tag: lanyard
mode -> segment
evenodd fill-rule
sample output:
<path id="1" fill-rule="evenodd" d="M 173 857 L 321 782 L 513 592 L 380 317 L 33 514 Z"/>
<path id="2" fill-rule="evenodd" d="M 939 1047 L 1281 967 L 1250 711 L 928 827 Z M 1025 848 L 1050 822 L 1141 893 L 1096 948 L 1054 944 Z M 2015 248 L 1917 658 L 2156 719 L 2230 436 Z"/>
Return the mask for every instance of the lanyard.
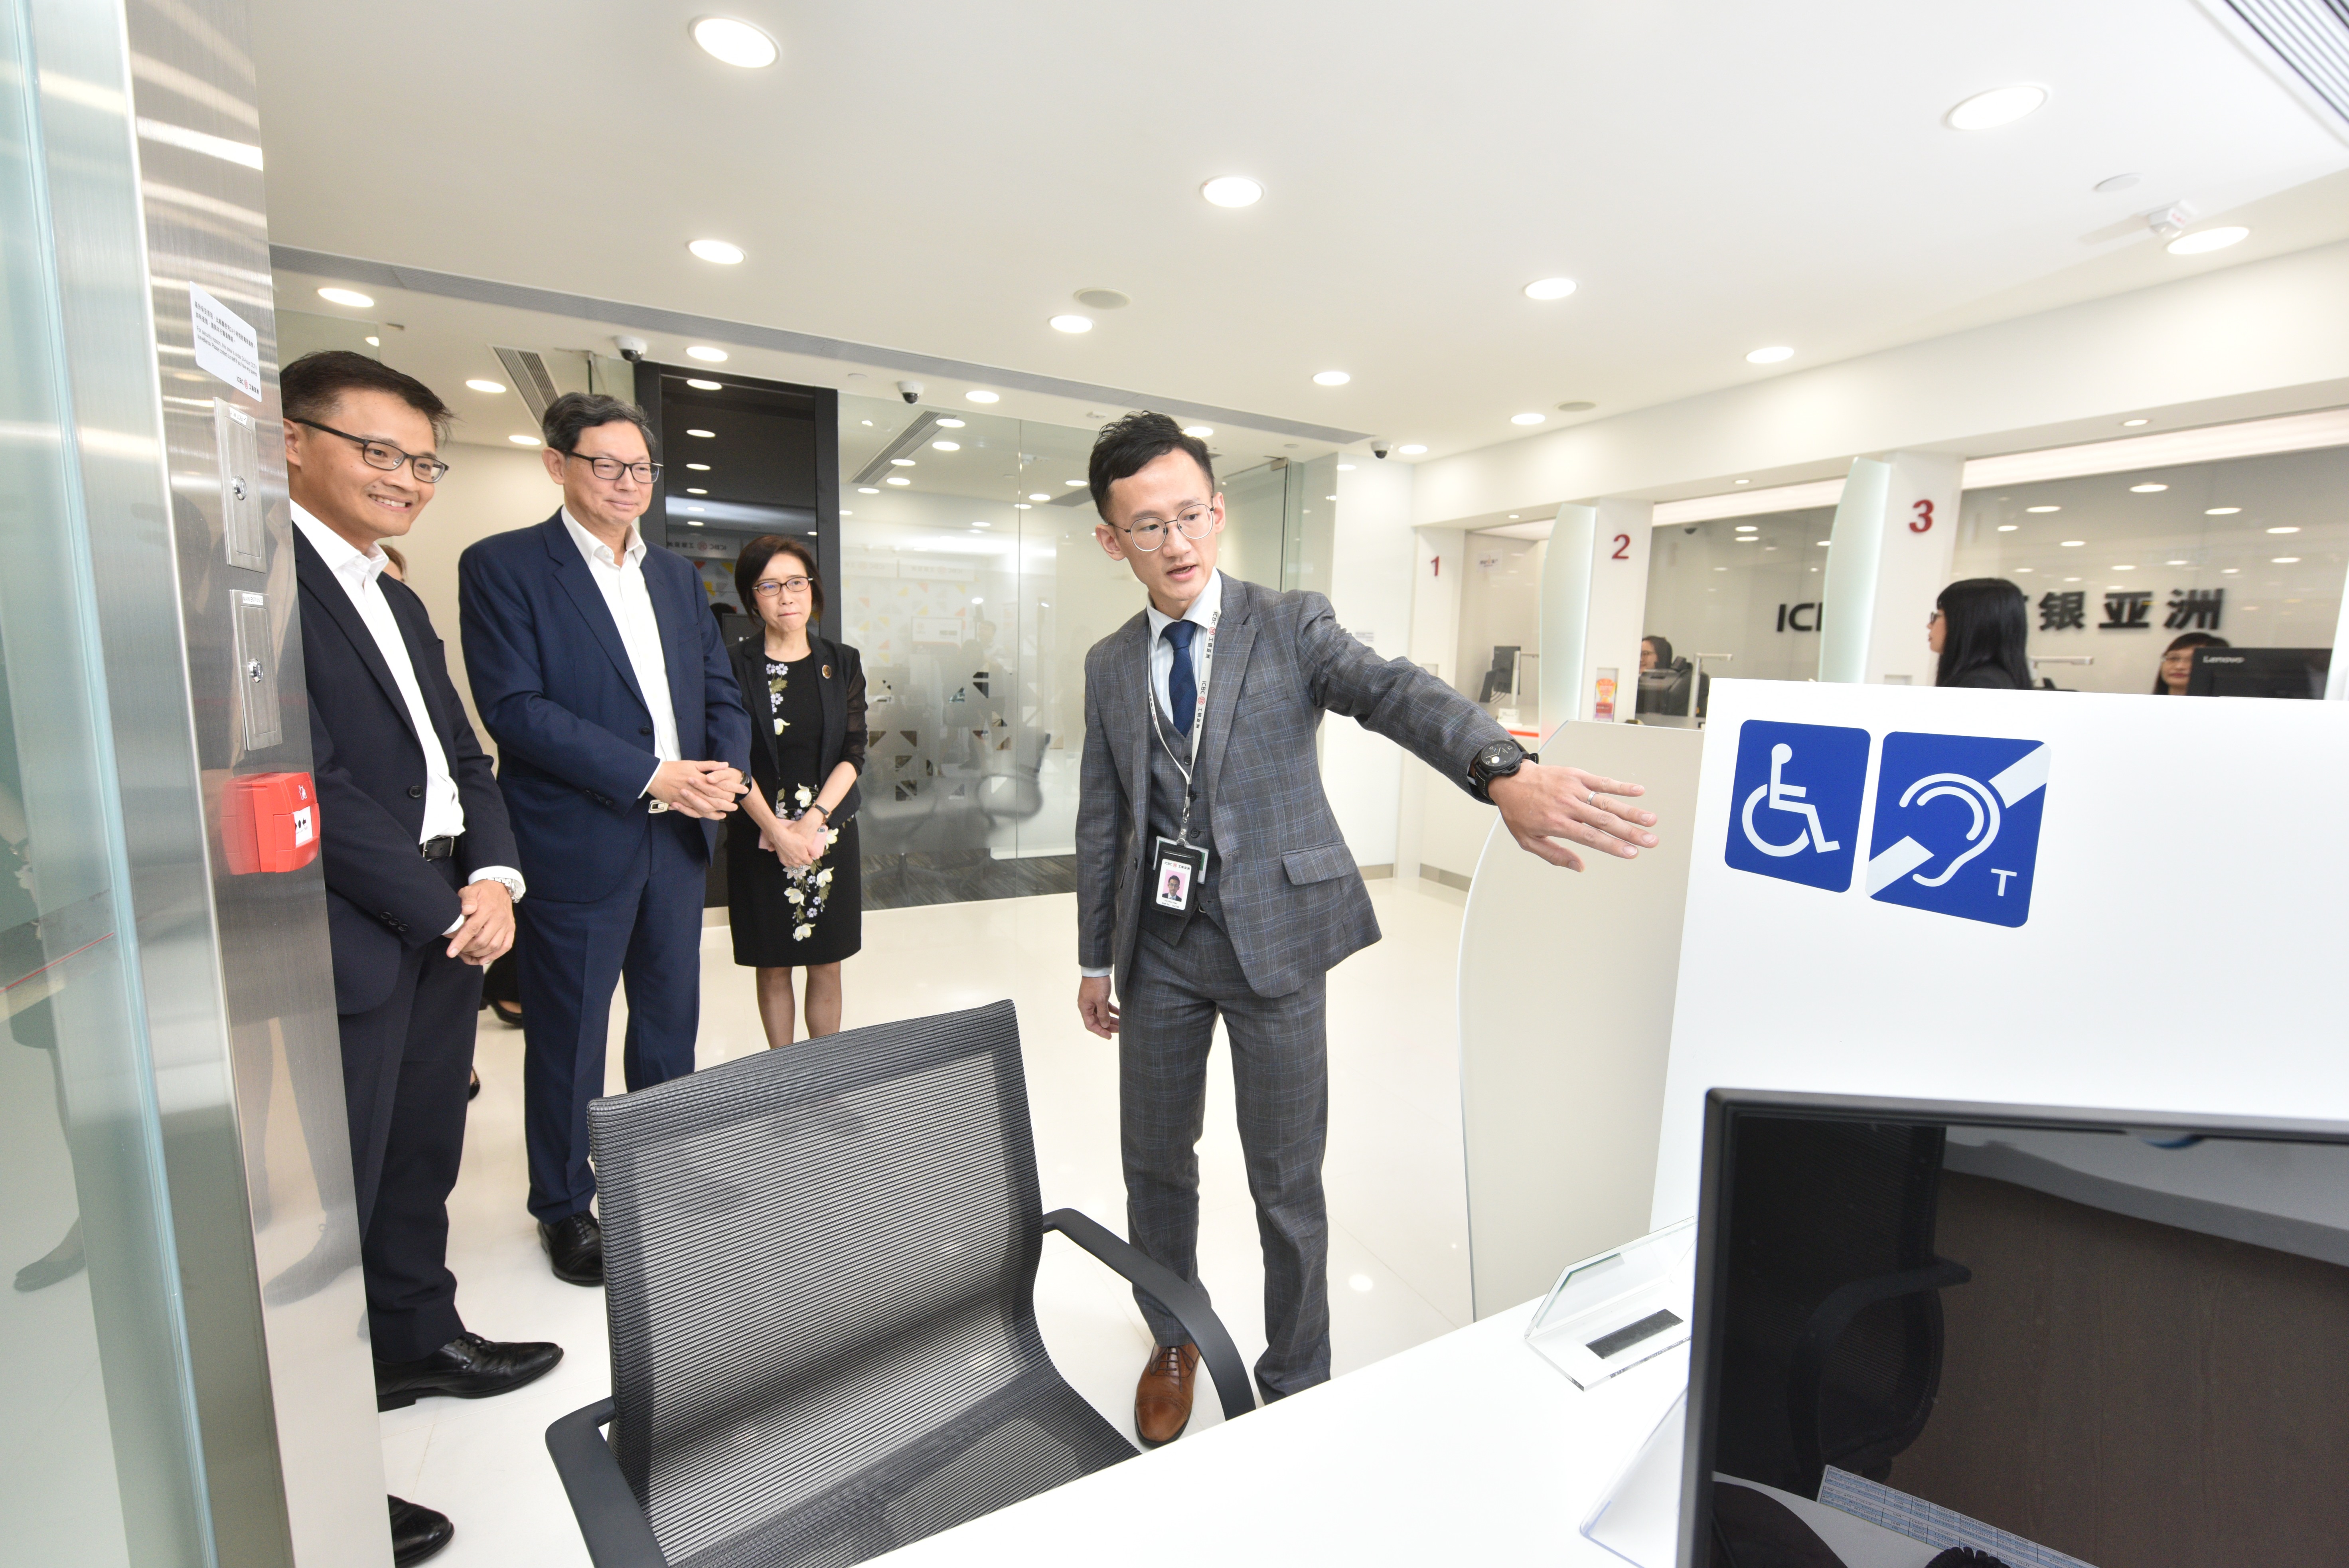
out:
<path id="1" fill-rule="evenodd" d="M 1206 727 L 1205 719 L 1220 607 L 1211 616 L 1196 674 L 1197 690 L 1190 741 L 1190 756 L 1187 760 L 1168 742 L 1160 717 L 1155 691 L 1154 647 L 1145 693 L 1156 737 L 1181 774 L 1185 786 L 1185 797 L 1176 842 L 1187 846 L 1187 826 L 1192 808 L 1194 768 Z M 1174 658 L 1186 657 L 1187 649 L 1171 649 Z"/>

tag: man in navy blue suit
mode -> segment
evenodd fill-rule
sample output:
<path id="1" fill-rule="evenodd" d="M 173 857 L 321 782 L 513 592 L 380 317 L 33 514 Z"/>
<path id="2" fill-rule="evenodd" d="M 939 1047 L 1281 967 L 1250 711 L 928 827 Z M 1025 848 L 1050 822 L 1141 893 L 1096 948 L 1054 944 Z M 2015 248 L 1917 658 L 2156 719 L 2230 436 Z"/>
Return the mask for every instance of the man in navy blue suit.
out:
<path id="1" fill-rule="evenodd" d="M 420 599 L 387 570 L 385 541 L 408 535 L 446 470 L 435 451 L 450 415 L 438 396 L 407 375 L 355 352 L 327 350 L 287 364 L 281 378 L 295 557 L 356 1206 L 379 1408 L 405 1407 L 424 1397 L 484 1397 L 515 1389 L 551 1370 L 563 1354 L 553 1343 L 493 1343 L 464 1329 L 446 1260 L 447 1199 L 458 1175 L 467 1115 L 467 1089 L 484 966 L 507 950 L 523 888 L 504 805 L 446 670 L 441 646 Z M 439 1512 L 393 1497 L 388 1509 L 396 1563 L 406 1568 L 445 1546 L 454 1529 Z"/>
<path id="2" fill-rule="evenodd" d="M 647 544 L 636 526 L 658 476 L 648 421 L 636 406 L 607 396 L 572 393 L 555 400 L 543 420 L 546 472 L 564 492 L 564 505 L 546 522 L 487 538 L 466 549 L 460 562 L 462 645 L 478 712 L 500 750 L 499 777 L 532 897 L 517 909 L 531 1208 L 557 1277 L 586 1286 L 603 1282 L 600 1229 L 595 1216 L 585 1106 L 603 1091 L 609 1008 L 616 983 L 626 982 L 626 1085 L 636 1091 L 694 1070 L 703 893 L 719 824 L 748 786 L 750 721 L 699 576 L 682 557 Z"/>

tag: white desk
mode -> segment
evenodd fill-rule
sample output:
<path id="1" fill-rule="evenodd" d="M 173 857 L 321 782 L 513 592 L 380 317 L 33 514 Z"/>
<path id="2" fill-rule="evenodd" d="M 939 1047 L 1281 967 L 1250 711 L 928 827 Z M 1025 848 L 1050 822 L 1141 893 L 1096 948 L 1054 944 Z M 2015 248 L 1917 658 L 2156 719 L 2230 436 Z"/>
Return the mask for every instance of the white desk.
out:
<path id="1" fill-rule="evenodd" d="M 1581 1538 L 1579 1525 L 1686 1383 L 1686 1348 L 1666 1353 L 1585 1394 L 1523 1344 L 1531 1302 L 1227 1424 L 1201 1429 L 1166 1447 L 912 1545 L 884 1559 L 895 1565 L 1173 1564 L 1226 1562 L 1602 1564 L 1623 1568 L 1622 1560 Z M 1215 1398 L 1202 1376 L 1198 1398 Z"/>

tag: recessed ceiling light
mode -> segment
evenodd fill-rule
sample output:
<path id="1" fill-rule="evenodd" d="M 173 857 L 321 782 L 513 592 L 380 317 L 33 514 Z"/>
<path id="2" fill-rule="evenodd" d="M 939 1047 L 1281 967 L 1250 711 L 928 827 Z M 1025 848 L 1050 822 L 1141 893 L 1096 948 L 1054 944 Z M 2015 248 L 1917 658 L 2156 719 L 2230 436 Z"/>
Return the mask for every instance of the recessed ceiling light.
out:
<path id="1" fill-rule="evenodd" d="M 1344 371 L 1332 369 L 1317 373 L 1311 378 L 1316 384 L 1327 387 L 1334 387 L 1347 384 L 1350 379 L 1350 374 Z"/>
<path id="2" fill-rule="evenodd" d="M 540 437 L 523 434 L 512 434 L 508 437 L 510 442 L 522 446 L 536 446 L 542 444 Z"/>
<path id="3" fill-rule="evenodd" d="M 1245 207 L 1258 202 L 1265 193 L 1262 185 L 1253 178 L 1238 175 L 1226 175 L 1207 180 L 1200 188 L 1201 195 L 1212 204 L 1228 208 Z"/>
<path id="4" fill-rule="evenodd" d="M 367 336 L 364 340 L 367 345 L 372 347 L 380 347 L 380 338 L 377 336 Z"/>
<path id="5" fill-rule="evenodd" d="M 1562 277 L 1549 277 L 1530 282 L 1524 286 L 1523 293 L 1529 299 L 1547 302 L 1567 297 L 1575 292 L 1576 285 L 1572 279 Z"/>
<path id="6" fill-rule="evenodd" d="M 2172 566 L 2184 566 L 2189 565 L 2188 561 L 2181 559 L 2170 559 L 2164 564 Z"/>
<path id="7" fill-rule="evenodd" d="M 2202 230 L 2181 235 L 2171 241 L 2166 247 L 2169 254 L 2183 255 L 2206 254 L 2229 247 L 2248 237 L 2248 227 L 2230 225 Z"/>
<path id="8" fill-rule="evenodd" d="M 947 417 L 938 419 L 936 422 L 938 428 L 947 429 L 960 429 L 966 427 L 967 421 L 959 418 Z"/>
<path id="9" fill-rule="evenodd" d="M 707 429 L 696 428 L 688 428 L 686 432 L 690 437 L 708 439 L 714 439 L 715 432 Z"/>
<path id="10" fill-rule="evenodd" d="M 1072 297 L 1079 303 L 1092 308 L 1114 310 L 1125 307 L 1132 303 L 1131 296 L 1118 290 L 1094 287 L 1077 290 Z"/>
<path id="11" fill-rule="evenodd" d="M 1195 439 L 1205 440 L 1213 436 L 1215 432 L 1212 427 L 1202 425 L 1190 425 L 1182 428 L 1182 434 Z"/>
<path id="12" fill-rule="evenodd" d="M 2148 418 L 2135 418 L 2121 421 L 2122 428 L 2130 428 L 2140 427 L 2150 422 Z"/>
<path id="13" fill-rule="evenodd" d="M 838 515 L 845 517 L 854 515 L 853 512 L 847 509 L 842 509 L 838 512 Z"/>
<path id="14" fill-rule="evenodd" d="M 1509 520 L 1514 521 L 1519 520 L 1520 514 L 1512 514 L 1507 515 Z M 1330 497 L 1330 499 L 1335 499 L 1335 497 Z"/>
<path id="15" fill-rule="evenodd" d="M 1029 497 L 1030 502 L 1040 502 L 1051 500 L 1050 495 L 1047 493 L 1031 493 Z"/>
<path id="16" fill-rule="evenodd" d="M 1560 411 L 1573 413 L 1591 410 L 1599 406 L 1593 401 L 1583 399 L 1559 402 L 1557 406 Z"/>
<path id="17" fill-rule="evenodd" d="M 1741 534 L 1733 537 L 1733 542 L 1740 544 L 1758 542 L 1758 535 L 1747 534 Z"/>
<path id="18" fill-rule="evenodd" d="M 2053 514 L 2062 510 L 2060 505 L 2048 504 L 2044 505 L 2031 506 L 2024 509 L 2027 513 L 2035 514 Z"/>
<path id="19" fill-rule="evenodd" d="M 2066 540 L 2059 542 L 2063 547 L 2082 547 L 2085 544 L 2085 540 Z"/>
<path id="20" fill-rule="evenodd" d="M 1546 415 L 1538 412 L 1526 411 L 1511 416 L 1511 422 L 1516 425 L 1524 426 L 1537 425 L 1546 421 Z"/>
<path id="21" fill-rule="evenodd" d="M 1734 481 L 1734 484 L 1741 485 L 1746 485 L 1752 483 L 1749 479 L 1741 478 Z"/>
<path id="22" fill-rule="evenodd" d="M 2137 493 L 2149 493 L 2165 492 L 2168 487 L 2165 483 L 2147 483 L 2130 486 L 2130 492 Z"/>
<path id="23" fill-rule="evenodd" d="M 1713 568 L 1717 572 L 1726 572 L 1729 568 L 1724 566 L 1716 566 Z"/>
<path id="24" fill-rule="evenodd" d="M 1747 353 L 1745 357 L 1748 362 L 1757 364 L 1767 364 L 1782 362 L 1791 358 L 1795 351 L 1791 347 L 1782 345 L 1759 348 Z"/>
<path id="25" fill-rule="evenodd" d="M 709 493 L 706 488 L 696 488 L 688 487 L 685 493 L 690 495 L 705 495 Z"/>
<path id="26" fill-rule="evenodd" d="M 2265 530 L 2269 535 L 2290 535 L 2296 534 L 2301 531 L 2299 527 L 2294 525 L 2271 527 Z"/>
<path id="27" fill-rule="evenodd" d="M 2029 574 L 2033 572 L 2033 568 L 2027 566 L 2018 566 L 2013 569 L 2019 574 Z"/>
<path id="28" fill-rule="evenodd" d="M 2067 583 L 2075 583 L 2081 580 L 2078 576 L 2069 576 L 2063 579 Z"/>
<path id="29" fill-rule="evenodd" d="M 1735 531 L 1741 533 L 1750 533 L 1757 531 L 1759 525 L 1750 524 L 1741 524 L 1735 526 Z"/>
<path id="30" fill-rule="evenodd" d="M 750 24 L 732 17 L 709 16 L 693 21 L 690 30 L 693 39 L 704 51 L 724 63 L 742 68 L 761 68 L 772 65 L 780 56 L 780 47 L 771 36 Z"/>
<path id="31" fill-rule="evenodd" d="M 1407 443 L 1395 449 L 1400 455 L 1413 456 L 1424 454 L 1428 449 L 1424 443 Z"/>
<path id="32" fill-rule="evenodd" d="M 2091 189 L 2097 193 L 2114 193 L 2132 189 L 2140 182 L 2141 176 L 2135 173 L 2122 173 L 2098 182 Z"/>
<path id="33" fill-rule="evenodd" d="M 710 464 L 700 462 L 689 462 L 685 465 L 688 470 L 698 472 L 708 472 L 710 468 Z"/>
<path id="34" fill-rule="evenodd" d="M 2112 569 L 2116 571 L 2126 571 L 2137 569 L 2134 565 L 2116 565 Z"/>
<path id="35" fill-rule="evenodd" d="M 684 520 L 687 526 L 702 527 L 706 525 L 702 520 L 688 517 Z"/>
<path id="36" fill-rule="evenodd" d="M 2302 558 L 2293 556 L 2271 557 L 2271 564 L 2297 564 Z"/>
<path id="37" fill-rule="evenodd" d="M 721 382 L 700 379 L 688 379 L 686 383 L 688 387 L 698 390 L 713 391 L 724 389 Z"/>
<path id="38" fill-rule="evenodd" d="M 2239 507 L 2228 506 L 2206 509 L 2206 515 L 2230 515 L 2239 514 L 2242 509 Z"/>
<path id="39" fill-rule="evenodd" d="M 931 443 L 934 450 L 944 452 L 956 452 L 961 450 L 958 442 L 948 440 L 940 440 Z"/>
<path id="40" fill-rule="evenodd" d="M 895 466 L 905 467 L 916 466 L 916 460 L 900 457 L 890 459 L 891 463 Z"/>
<path id="41" fill-rule="evenodd" d="M 2222 568 L 2222 575 L 2232 575 L 2238 573 L 2240 569 L 2232 567 Z"/>
<path id="42" fill-rule="evenodd" d="M 471 389 L 488 394 L 502 394 L 507 389 L 503 384 L 492 379 L 473 379 L 466 381 L 465 385 Z"/>
<path id="43" fill-rule="evenodd" d="M 2017 84 L 1991 89 L 1963 100 L 1949 111 L 1944 120 L 1951 128 L 1961 130 L 1979 130 L 1997 128 L 2018 121 L 2044 105 L 2049 96 L 2046 88 L 2033 84 Z"/>
<path id="44" fill-rule="evenodd" d="M 354 290 L 333 286 L 317 288 L 317 296 L 329 303 L 361 309 L 370 308 L 376 304 L 372 297 Z"/>
<path id="45" fill-rule="evenodd" d="M 1831 540 L 1827 539 L 1824 539 L 1815 542 L 1816 545 L 1824 547 L 1831 545 Z"/>
<path id="46" fill-rule="evenodd" d="M 967 400 L 979 404 L 992 404 L 999 401 L 999 394 L 991 390 L 978 389 L 967 391 L 965 395 Z"/>
<path id="47" fill-rule="evenodd" d="M 693 255 L 707 262 L 725 265 L 738 265 L 745 259 L 745 253 L 738 246 L 721 240 L 705 238 L 689 242 L 688 248 Z"/>
<path id="48" fill-rule="evenodd" d="M 2010 532 L 2018 530 L 2019 524 L 2002 524 L 1997 527 L 1998 532 Z"/>
<path id="49" fill-rule="evenodd" d="M 1091 331 L 1094 324 L 1091 317 L 1073 313 L 1052 316 L 1049 323 L 1053 328 L 1064 333 L 1080 334 Z"/>
<path id="50" fill-rule="evenodd" d="M 693 346 L 687 348 L 686 352 L 688 357 L 704 362 L 714 363 L 724 363 L 729 358 L 728 351 L 709 346 Z"/>
<path id="51" fill-rule="evenodd" d="M 904 486 L 910 485 L 912 480 L 903 476 L 892 475 L 887 478 L 885 483 L 892 485 Z"/>
<path id="52" fill-rule="evenodd" d="M 1355 472 L 1356 465 L 1349 462 L 1341 462 L 1337 465 L 1338 472 Z"/>
<path id="53" fill-rule="evenodd" d="M 1031 504 L 1027 503 L 1016 503 L 1012 504 L 1016 510 L 1028 510 L 1032 509 Z"/>
<path id="54" fill-rule="evenodd" d="M 1089 483 L 1085 480 L 1078 479 L 1071 479 L 1063 482 L 1064 485 L 1068 487 L 1083 487 Z"/>
<path id="55" fill-rule="evenodd" d="M 880 493 L 877 487 L 868 486 L 858 486 L 857 490 L 859 493 L 869 494 L 876 494 Z"/>

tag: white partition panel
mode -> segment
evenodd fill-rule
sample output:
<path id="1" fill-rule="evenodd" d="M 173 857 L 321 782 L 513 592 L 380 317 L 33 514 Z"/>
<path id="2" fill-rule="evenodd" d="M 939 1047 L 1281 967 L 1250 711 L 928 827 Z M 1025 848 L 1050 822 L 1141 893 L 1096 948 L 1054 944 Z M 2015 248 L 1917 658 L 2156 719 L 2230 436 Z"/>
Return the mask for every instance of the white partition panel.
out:
<path id="1" fill-rule="evenodd" d="M 2349 712 L 2334 702 L 1727 681 L 1715 683 L 1698 802 L 1651 1221 L 1665 1224 L 1694 1211 L 1703 1095 L 1715 1086 L 2108 1108 L 2349 1119 L 2349 981 L 2337 960 L 2349 938 L 2349 817 L 2340 800 L 2349 764 Z"/>
<path id="2" fill-rule="evenodd" d="M 1555 732 L 1542 755 L 1648 787 L 1642 803 L 1658 814 L 1662 845 L 1630 861 L 1586 856 L 1580 875 L 1537 860 L 1494 823 L 1475 877 L 1464 919 L 1459 973 L 1463 1099 L 1475 1311 L 1482 1317 L 1542 1293 L 1566 1263 L 1645 1231 L 1671 1025 L 1702 736 L 1696 731 L 1579 722 Z"/>

